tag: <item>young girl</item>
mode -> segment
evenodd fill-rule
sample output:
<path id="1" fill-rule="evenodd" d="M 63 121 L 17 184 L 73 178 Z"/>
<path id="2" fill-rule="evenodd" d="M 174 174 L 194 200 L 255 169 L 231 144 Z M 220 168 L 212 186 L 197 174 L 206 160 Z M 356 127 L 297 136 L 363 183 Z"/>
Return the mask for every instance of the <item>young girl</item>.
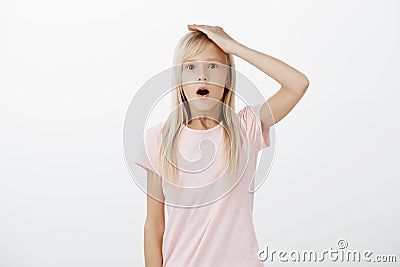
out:
<path id="1" fill-rule="evenodd" d="M 303 74 L 280 60 L 247 47 L 227 35 L 221 27 L 201 25 L 188 25 L 189 32 L 181 39 L 175 51 L 174 64 L 179 70 L 176 78 L 177 86 L 173 93 L 173 113 L 165 122 L 150 127 L 146 132 L 144 145 L 146 149 L 141 151 L 135 163 L 147 170 L 147 214 L 144 229 L 144 241 L 145 263 L 147 267 L 211 267 L 243 267 L 264 266 L 257 256 L 259 250 L 252 219 L 253 203 L 253 194 L 249 193 L 248 186 L 253 179 L 259 150 L 270 146 L 270 128 L 288 114 L 303 96 L 309 84 L 307 77 Z M 256 67 L 280 83 L 281 88 L 265 102 L 255 106 L 247 105 L 235 117 L 234 106 L 234 89 L 235 85 L 234 64 L 232 55 L 238 56 Z M 205 139 L 212 141 L 212 163 L 207 165 L 197 159 L 207 156 L 203 149 L 199 152 L 199 147 Z M 167 204 L 168 220 L 165 226 L 164 205 Z M 245 158 L 245 169 L 239 166 Z M 183 155 L 179 160 L 177 154 Z"/>

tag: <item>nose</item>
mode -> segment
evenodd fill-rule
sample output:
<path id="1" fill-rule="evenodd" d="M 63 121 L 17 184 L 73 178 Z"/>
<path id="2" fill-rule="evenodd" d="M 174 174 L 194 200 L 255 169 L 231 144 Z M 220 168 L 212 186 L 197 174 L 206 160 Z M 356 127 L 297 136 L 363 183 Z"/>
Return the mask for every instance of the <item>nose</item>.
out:
<path id="1" fill-rule="evenodd" d="M 201 81 L 207 81 L 208 80 L 206 76 L 204 74 L 200 74 L 198 80 Z"/>

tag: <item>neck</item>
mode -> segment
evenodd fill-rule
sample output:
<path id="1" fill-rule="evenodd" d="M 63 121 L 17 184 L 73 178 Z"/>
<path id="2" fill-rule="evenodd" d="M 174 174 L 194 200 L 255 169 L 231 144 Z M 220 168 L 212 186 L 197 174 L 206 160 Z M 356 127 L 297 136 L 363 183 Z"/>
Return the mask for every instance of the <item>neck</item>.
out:
<path id="1" fill-rule="evenodd" d="M 193 129 L 204 130 L 206 130 L 214 127 L 218 125 L 222 118 L 222 114 L 221 105 L 217 105 L 220 106 L 207 111 L 199 111 L 193 110 L 191 107 L 191 115 L 192 119 L 189 121 L 187 126 Z"/>

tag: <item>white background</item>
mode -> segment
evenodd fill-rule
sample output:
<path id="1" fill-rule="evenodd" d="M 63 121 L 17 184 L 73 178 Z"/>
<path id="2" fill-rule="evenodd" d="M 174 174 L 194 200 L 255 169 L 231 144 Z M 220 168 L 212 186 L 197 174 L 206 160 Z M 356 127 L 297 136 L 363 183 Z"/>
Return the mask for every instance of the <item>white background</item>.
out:
<path id="1" fill-rule="evenodd" d="M 393 255 L 400 261 L 399 170 L 399 84 L 400 36 L 398 11 L 400 7 L 398 1 L 247 1 L 236 4 L 231 1 L 165 1 L 161 2 L 107 1 L 2 1 L 0 5 L 0 161 L 0 266 L 143 266 L 143 228 L 145 217 L 145 196 L 130 176 L 124 161 L 122 135 L 125 112 L 135 93 L 145 81 L 172 64 L 173 49 L 189 23 L 219 25 L 236 40 L 250 47 L 280 59 L 306 74 L 311 82 L 307 93 L 289 115 L 276 125 L 276 157 L 269 176 L 255 197 L 254 221 L 260 248 L 293 250 L 337 248 L 336 242 L 340 238 L 347 239 L 350 249 L 371 250 L 376 254 Z M 245 61 L 235 56 L 237 69 L 249 77 L 268 98 L 280 88 L 278 83 Z M 323 265 L 339 265 L 344 263 L 325 261 Z M 271 266 L 282 266 L 283 263 L 267 262 Z"/>

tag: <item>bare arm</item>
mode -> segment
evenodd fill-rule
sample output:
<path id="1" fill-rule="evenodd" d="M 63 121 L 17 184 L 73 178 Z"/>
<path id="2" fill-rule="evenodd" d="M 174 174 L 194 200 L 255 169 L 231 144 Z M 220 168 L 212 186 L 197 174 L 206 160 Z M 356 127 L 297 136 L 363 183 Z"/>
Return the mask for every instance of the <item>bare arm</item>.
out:
<path id="1" fill-rule="evenodd" d="M 164 206 L 164 196 L 162 192 L 161 183 L 161 177 L 149 170 L 147 172 L 147 212 L 146 219 L 144 227 L 144 243 L 145 265 L 147 267 L 161 267 L 163 263 L 162 252 L 162 244 L 164 231 L 165 227 Z"/>
<path id="2" fill-rule="evenodd" d="M 302 73 L 278 59 L 247 47 L 235 41 L 232 45 L 229 52 L 245 60 L 256 67 L 281 84 L 281 88 L 261 106 L 260 113 L 261 122 L 263 130 L 268 128 L 277 123 L 289 113 L 299 101 L 306 91 L 309 85 L 308 78 Z M 268 106 L 271 108 L 272 116 L 269 116 L 270 112 Z"/>

